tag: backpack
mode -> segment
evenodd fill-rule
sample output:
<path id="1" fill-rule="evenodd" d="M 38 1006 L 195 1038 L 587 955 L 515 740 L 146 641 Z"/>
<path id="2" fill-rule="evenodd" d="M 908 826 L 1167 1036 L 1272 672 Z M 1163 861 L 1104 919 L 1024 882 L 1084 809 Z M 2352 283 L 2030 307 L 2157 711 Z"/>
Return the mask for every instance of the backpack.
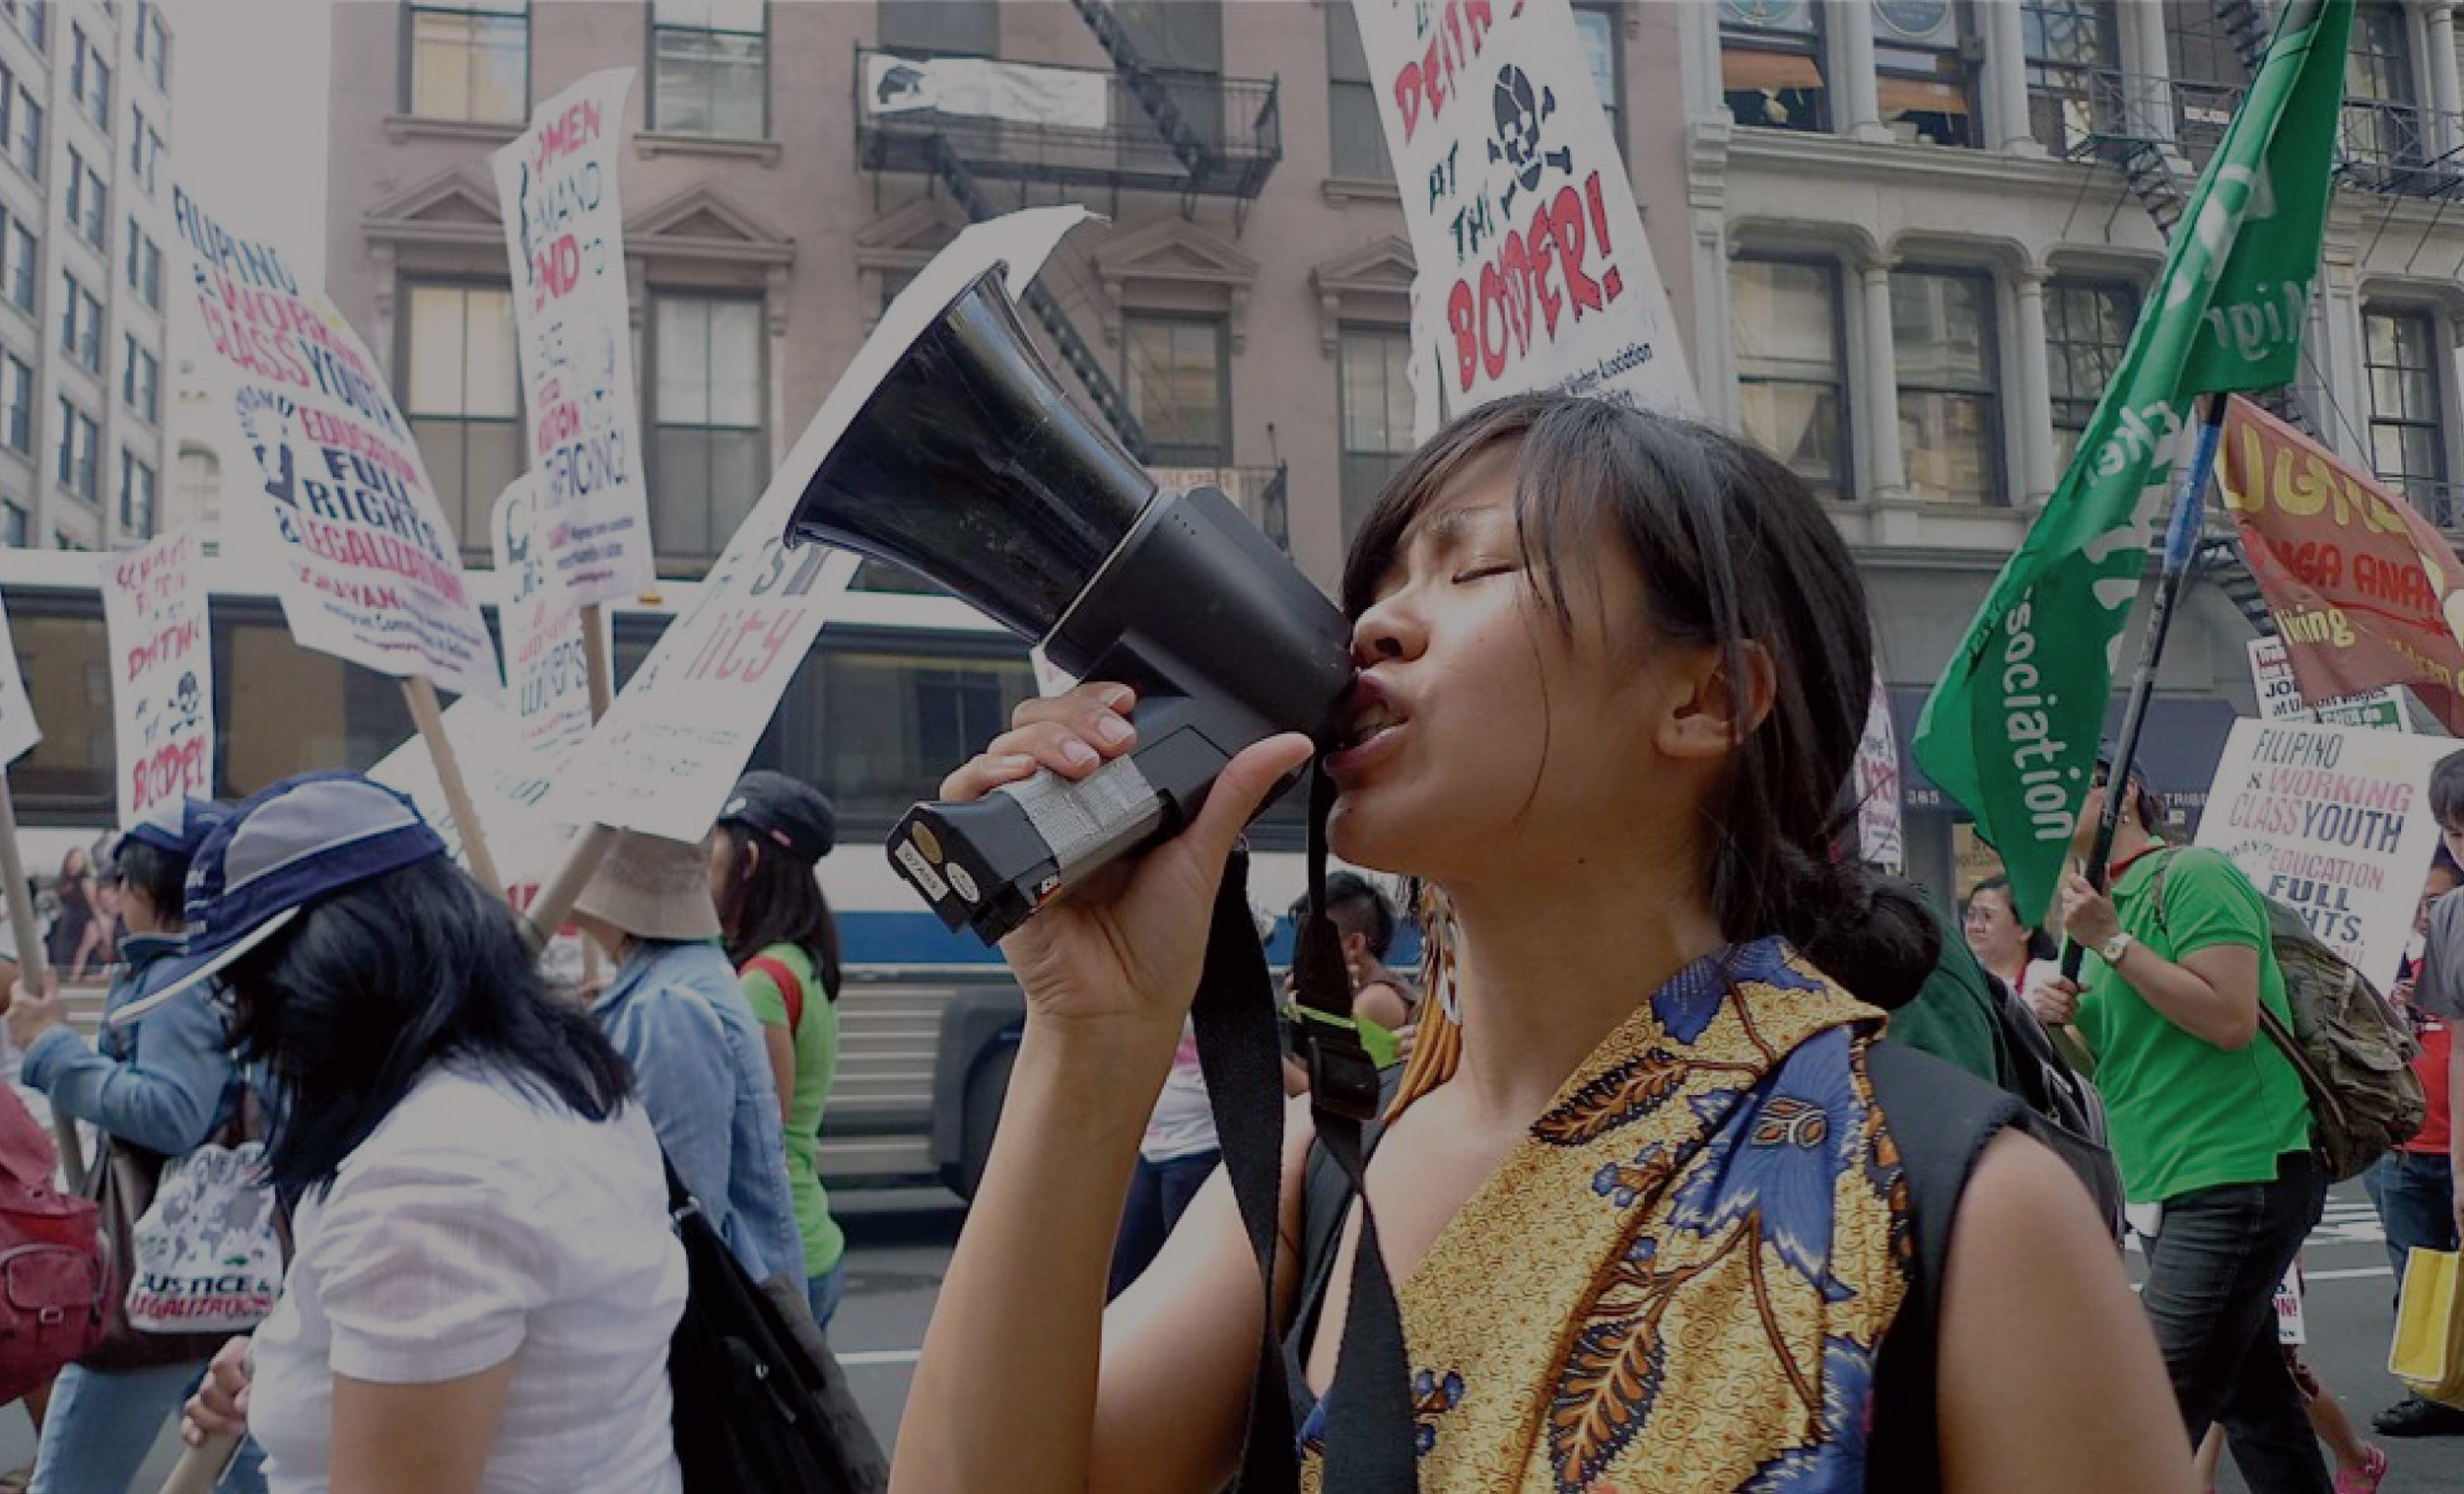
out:
<path id="1" fill-rule="evenodd" d="M 673 1439 L 685 1494 L 874 1494 L 888 1483 L 877 1447 L 826 1366 L 798 1342 L 796 1332 L 729 1250 L 669 1165 L 666 1172 L 671 1218 L 688 1259 L 688 1299 L 669 1345 Z"/>
<path id="2" fill-rule="evenodd" d="M 64 1193 L 55 1186 L 56 1152 L 50 1139 L 15 1094 L 0 1086 L 0 1401 L 13 1400 L 50 1381 L 61 1368 L 93 1348 L 104 1331 L 109 1280 L 94 1202 Z"/>
<path id="3" fill-rule="evenodd" d="M 2384 1153 L 2410 1139 L 2423 1125 L 2428 1111 L 2422 1082 L 2410 1065 L 2418 1048 L 2405 1023 L 2359 971 L 2332 951 L 2292 908 L 2259 894 L 2268 914 L 2270 945 L 2283 978 L 2292 1020 L 2291 1030 L 2261 1003 L 2260 1028 L 2297 1071 L 2311 1106 L 2320 1150 L 2335 1182 L 2349 1181 L 2366 1171 Z M 2156 872 L 2152 903 L 2157 926 L 2169 932 L 2164 914 L 2164 889 L 2174 856 L 2168 851 Z"/>
<path id="4" fill-rule="evenodd" d="M 2109 1130 L 2101 1095 L 2064 1057 L 2041 1022 L 2009 987 L 1995 978 L 1995 1016 L 2012 1073 L 1999 1087 L 2019 1099 L 2029 1113 L 2029 1129 L 2067 1164 L 2088 1188 L 2112 1238 L 2118 1243 L 2123 1237 L 2126 1200 L 2118 1169 L 2110 1150 Z"/>

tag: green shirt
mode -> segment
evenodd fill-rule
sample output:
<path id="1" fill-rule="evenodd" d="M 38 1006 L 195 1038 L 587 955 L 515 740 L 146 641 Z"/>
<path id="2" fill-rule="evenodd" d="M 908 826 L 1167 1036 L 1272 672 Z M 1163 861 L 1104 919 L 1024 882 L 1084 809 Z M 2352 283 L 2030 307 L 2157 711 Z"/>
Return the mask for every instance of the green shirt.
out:
<path id="1" fill-rule="evenodd" d="M 2113 1151 L 2131 1202 L 2159 1202 L 2197 1188 L 2274 1181 L 2281 1156 L 2311 1146 L 2309 1105 L 2297 1073 L 2263 1034 L 2239 1051 L 2226 1051 L 2189 1033 L 2156 1010 L 2091 950 L 2086 954 L 2078 1026 L 2097 1053 L 2096 1082 L 2106 1102 Z M 2271 946 L 2267 910 L 2256 888 L 2228 858 L 2209 849 L 2156 849 L 2132 861 L 2112 889 L 2120 920 L 2128 933 L 2173 963 L 2200 950 L 2231 944 L 2257 948 L 2260 967 L 2260 998 L 2266 1008 L 2291 1024 L 2284 983 Z M 2157 870 L 2168 863 L 2163 888 L 2163 925 L 2158 927 L 2155 891 Z"/>
<path id="2" fill-rule="evenodd" d="M 2003 1045 L 1995 1003 L 2001 999 L 1995 984 L 1968 947 L 1962 932 L 1928 896 L 1922 898 L 1941 934 L 1941 955 L 1914 999 L 1890 1013 L 1886 1035 L 1899 1042 L 1928 1053 L 1991 1084 L 2011 1089 L 2014 1082 L 2013 1064 Z"/>
<path id="3" fill-rule="evenodd" d="M 760 954 L 786 965 L 796 977 L 802 991 L 801 1015 L 793 1030 L 794 1088 L 784 1138 L 795 1216 L 802 1242 L 805 1273 L 809 1278 L 824 1275 L 841 1263 L 845 1244 L 843 1232 L 831 1216 L 816 1166 L 817 1136 L 837 1066 L 840 1038 L 839 1006 L 820 988 L 810 957 L 801 948 L 783 942 L 764 947 Z M 770 975 L 748 966 L 740 975 L 743 991 L 756 1017 L 767 1026 L 787 1028 L 789 1015 L 784 993 Z"/>

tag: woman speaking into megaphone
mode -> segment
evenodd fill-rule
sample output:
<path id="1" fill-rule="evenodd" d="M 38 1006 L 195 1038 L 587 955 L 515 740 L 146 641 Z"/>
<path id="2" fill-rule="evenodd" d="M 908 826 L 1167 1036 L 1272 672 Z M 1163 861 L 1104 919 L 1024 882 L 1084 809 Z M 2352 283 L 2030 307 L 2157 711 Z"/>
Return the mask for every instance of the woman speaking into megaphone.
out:
<path id="1" fill-rule="evenodd" d="M 1572 396 L 1507 398 L 1458 418 L 1404 463 L 1358 533 L 1341 587 L 1360 682 L 1331 753 L 1333 849 L 1349 862 L 1419 879 L 1439 905 L 1420 1039 L 1374 1138 L 1366 1203 L 1324 1206 L 1307 1110 L 1289 1116 L 1271 1305 L 1294 1371 L 1293 1438 L 1248 1431 L 1259 1356 L 1259 1267 L 1224 1178 L 1212 1180 L 1146 1273 L 1106 1311 L 1106 1265 L 1139 1140 L 1199 981 L 1218 879 L 1244 822 L 1311 743 L 1280 735 L 1239 753 L 1181 835 L 1075 887 L 1002 941 L 1029 1006 L 997 1139 L 931 1323 L 897 1443 L 900 1491 L 1188 1491 L 1245 1488 L 1719 1489 L 2188 1490 L 2190 1455 L 2151 1338 L 2085 1189 L 2033 1140 L 1960 1118 L 1970 1082 L 1881 1042 L 1885 1009 L 1912 996 L 1937 958 L 1937 933 L 1912 896 L 1833 854 L 1837 808 L 1867 712 L 1874 664 L 1865 596 L 1849 554 L 1807 487 L 1774 458 L 1705 427 Z M 1011 728 L 946 781 L 944 797 L 967 801 L 1045 770 L 1076 781 L 1133 747 L 1129 689 L 1095 681 L 1018 709 Z M 1947 1174 L 1900 1143 L 1945 1135 L 1966 1147 Z M 1355 1269 L 1365 1211 L 1386 1270 Z"/>

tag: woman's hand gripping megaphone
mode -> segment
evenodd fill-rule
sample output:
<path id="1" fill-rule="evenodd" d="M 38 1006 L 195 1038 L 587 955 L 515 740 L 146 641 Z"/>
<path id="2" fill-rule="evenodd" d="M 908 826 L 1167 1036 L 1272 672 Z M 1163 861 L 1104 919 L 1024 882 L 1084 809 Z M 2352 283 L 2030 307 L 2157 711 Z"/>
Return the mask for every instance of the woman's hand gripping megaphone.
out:
<path id="1" fill-rule="evenodd" d="M 1000 949 L 1022 987 L 1032 1018 L 1158 1045 L 1159 1061 L 1169 1056 L 1195 995 L 1216 893 L 1230 853 L 1247 823 L 1280 781 L 1308 761 L 1314 748 L 1306 734 L 1284 733 L 1254 744 L 1231 759 L 1188 829 L 1144 853 L 1102 868 L 1000 940 Z M 939 793 L 943 800 L 970 801 L 1047 769 L 1075 782 L 1137 745 L 1129 715 L 1136 695 L 1125 685 L 1090 682 L 1060 696 L 1025 701 L 1013 713 L 1013 726 L 945 780 Z"/>

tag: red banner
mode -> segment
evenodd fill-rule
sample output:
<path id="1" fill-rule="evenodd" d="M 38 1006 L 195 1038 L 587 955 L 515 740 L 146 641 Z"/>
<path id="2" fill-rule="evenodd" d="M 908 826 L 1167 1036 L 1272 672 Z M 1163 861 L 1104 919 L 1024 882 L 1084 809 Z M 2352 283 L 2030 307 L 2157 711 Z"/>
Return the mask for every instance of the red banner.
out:
<path id="1" fill-rule="evenodd" d="M 2464 619 L 2464 563 L 2431 523 L 2388 491 L 2378 480 L 2325 451 L 2313 440 L 2237 396 L 2229 402 L 2219 472 L 2254 575 L 2286 645 L 2303 700 L 2313 704 L 2390 684 L 2411 687 L 2453 733 L 2464 734 L 2464 648 L 2454 625 Z"/>

